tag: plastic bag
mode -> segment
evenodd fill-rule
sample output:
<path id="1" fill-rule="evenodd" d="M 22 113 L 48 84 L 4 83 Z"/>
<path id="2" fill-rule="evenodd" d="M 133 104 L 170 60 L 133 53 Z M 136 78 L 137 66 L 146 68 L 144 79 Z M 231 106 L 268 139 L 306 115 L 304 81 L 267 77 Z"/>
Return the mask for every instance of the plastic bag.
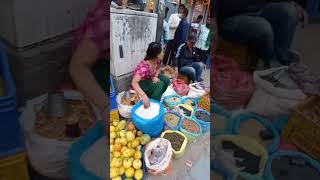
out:
<path id="1" fill-rule="evenodd" d="M 152 175 L 159 175 L 164 176 L 170 174 L 172 171 L 172 157 L 173 151 L 171 144 L 167 139 L 162 138 L 158 138 L 148 144 L 147 145 L 145 149 L 144 156 L 145 161 L 148 172 Z"/>
<path id="2" fill-rule="evenodd" d="M 189 90 L 189 86 L 182 80 L 180 79 L 177 79 L 173 80 L 173 88 L 177 94 L 181 95 L 179 96 L 184 96 L 188 94 Z"/>
<path id="3" fill-rule="evenodd" d="M 254 90 L 253 78 L 251 74 L 247 72 L 241 71 L 239 66 L 233 59 L 220 56 L 218 55 L 213 67 L 213 74 L 211 77 L 211 82 L 213 97 L 215 102 L 219 105 L 223 106 L 226 110 L 231 110 L 239 108 L 247 104 Z"/>
<path id="4" fill-rule="evenodd" d="M 254 71 L 254 80 L 256 87 L 251 99 L 247 106 L 246 111 L 255 113 L 268 118 L 271 119 L 278 117 L 282 115 L 286 115 L 299 103 L 306 98 L 305 94 L 298 88 L 294 89 L 288 84 L 287 76 L 280 76 L 278 77 L 274 76 L 269 79 L 268 75 L 276 75 L 276 73 L 284 72 L 287 73 L 288 66 L 282 66 L 284 67 L 274 68 L 262 71 Z M 283 77 L 287 80 L 282 80 L 282 77 Z"/>
<path id="5" fill-rule="evenodd" d="M 205 94 L 206 92 L 200 85 L 200 83 L 194 83 L 189 85 L 189 89 L 190 89 L 188 94 L 187 97 L 194 98 L 198 98 Z"/>
<path id="6" fill-rule="evenodd" d="M 116 98 L 116 100 L 119 112 L 120 115 L 125 118 L 130 118 L 131 110 L 133 106 L 130 106 L 121 104 L 121 98 L 125 95 L 125 91 L 124 91 L 120 93 L 119 93 Z"/>
<path id="7" fill-rule="evenodd" d="M 23 129 L 24 136 L 24 140 L 27 153 L 29 159 L 32 167 L 40 174 L 51 178 L 64 179 L 68 178 L 67 154 L 69 149 L 73 142 L 71 141 L 62 141 L 51 139 L 46 138 L 39 135 L 33 131 L 34 127 L 34 122 L 36 118 L 35 105 L 39 106 L 39 108 L 46 104 L 46 99 L 48 98 L 48 94 L 46 94 L 28 101 L 26 106 L 21 115 L 20 120 L 21 125 Z M 83 98 L 80 93 L 75 91 L 67 91 L 64 94 L 65 98 L 78 100 Z M 96 108 L 93 108 L 98 120 L 101 116 Z"/>

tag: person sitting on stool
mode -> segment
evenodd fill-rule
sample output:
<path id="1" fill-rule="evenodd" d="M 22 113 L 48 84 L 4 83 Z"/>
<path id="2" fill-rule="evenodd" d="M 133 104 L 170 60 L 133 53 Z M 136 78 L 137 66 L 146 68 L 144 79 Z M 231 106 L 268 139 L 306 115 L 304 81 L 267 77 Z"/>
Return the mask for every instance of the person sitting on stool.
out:
<path id="1" fill-rule="evenodd" d="M 179 46 L 178 50 L 177 51 L 175 59 L 173 64 L 175 67 L 176 75 L 179 71 L 180 74 L 188 76 L 188 78 L 194 82 L 198 82 L 202 81 L 201 75 L 203 70 L 205 66 L 205 64 L 199 60 L 195 46 L 196 41 L 197 43 L 197 38 L 194 34 L 190 34 L 187 39 L 187 42 Z"/>

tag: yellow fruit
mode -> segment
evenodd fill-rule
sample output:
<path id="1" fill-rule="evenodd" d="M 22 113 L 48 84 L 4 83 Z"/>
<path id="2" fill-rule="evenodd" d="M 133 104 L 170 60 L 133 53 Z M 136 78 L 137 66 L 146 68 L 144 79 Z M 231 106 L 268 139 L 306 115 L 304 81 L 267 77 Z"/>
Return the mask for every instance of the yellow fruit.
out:
<path id="1" fill-rule="evenodd" d="M 135 148 L 141 143 L 136 139 L 134 139 L 131 143 L 131 148 Z"/>
<path id="2" fill-rule="evenodd" d="M 114 139 L 110 137 L 110 144 L 114 144 Z"/>
<path id="3" fill-rule="evenodd" d="M 136 169 L 134 176 L 136 180 L 141 180 L 143 177 L 143 173 L 142 169 L 138 169 L 137 171 Z"/>
<path id="4" fill-rule="evenodd" d="M 111 167 L 110 170 L 110 178 L 113 178 L 119 175 L 119 171 L 118 168 Z"/>
<path id="5" fill-rule="evenodd" d="M 120 152 L 123 153 L 123 151 L 128 147 L 124 146 L 122 147 Z"/>
<path id="6" fill-rule="evenodd" d="M 121 130 L 119 133 L 120 137 L 121 137 L 125 138 L 126 134 L 126 131 L 125 130 Z"/>
<path id="7" fill-rule="evenodd" d="M 111 179 L 112 180 L 122 180 L 121 176 L 118 176 Z"/>
<path id="8" fill-rule="evenodd" d="M 115 164 L 116 158 L 112 158 L 111 160 L 110 167 L 115 167 Z"/>
<path id="9" fill-rule="evenodd" d="M 134 158 L 137 159 L 141 159 L 142 158 L 142 154 L 141 151 L 136 151 L 134 154 Z"/>
<path id="10" fill-rule="evenodd" d="M 129 131 L 127 132 L 126 133 L 126 138 L 128 142 L 133 141 L 135 138 L 135 134 L 133 132 Z"/>
<path id="11" fill-rule="evenodd" d="M 135 172 L 134 168 L 132 167 L 131 167 L 127 169 L 126 168 L 125 173 L 126 177 L 129 177 L 130 178 L 134 176 Z"/>
<path id="12" fill-rule="evenodd" d="M 119 158 L 121 155 L 122 154 L 118 151 L 114 151 L 116 152 L 113 152 L 113 156 Z"/>
<path id="13" fill-rule="evenodd" d="M 133 162 L 130 158 L 125 158 L 123 161 L 123 168 L 127 169 L 131 167 Z"/>
<path id="14" fill-rule="evenodd" d="M 114 167 L 117 167 L 118 168 L 122 166 L 122 159 L 120 158 L 116 158 L 115 156 L 114 160 L 115 159 Z"/>
<path id="15" fill-rule="evenodd" d="M 116 132 L 110 132 L 110 138 L 114 139 L 118 137 L 117 136 Z"/>
<path id="16" fill-rule="evenodd" d="M 120 142 L 123 146 L 127 145 L 127 140 L 123 137 L 124 138 L 120 138 Z"/>
<path id="17" fill-rule="evenodd" d="M 110 155 L 110 164 L 113 158 L 113 154 L 111 152 Z"/>
<path id="18" fill-rule="evenodd" d="M 131 151 L 132 153 L 131 149 L 125 149 L 122 153 L 124 157 L 128 158 L 128 157 L 132 156 Z"/>
<path id="19" fill-rule="evenodd" d="M 112 143 L 110 146 L 110 152 L 113 152 L 114 150 L 114 145 Z"/>
<path id="20" fill-rule="evenodd" d="M 118 126 L 119 122 L 115 121 L 113 121 L 112 125 L 116 127 Z"/>
<path id="21" fill-rule="evenodd" d="M 151 138 L 148 134 L 144 134 L 143 137 L 142 135 L 140 141 L 142 145 L 144 145 L 148 143 L 151 139 Z"/>
<path id="22" fill-rule="evenodd" d="M 113 150 L 116 151 L 120 151 L 122 147 L 123 146 L 119 143 L 117 143 L 113 145 Z"/>
<path id="23" fill-rule="evenodd" d="M 136 170 L 141 168 L 142 167 L 142 163 L 140 159 L 135 159 L 133 162 L 133 166 Z"/>
<path id="24" fill-rule="evenodd" d="M 135 129 L 135 127 L 133 123 L 131 122 L 130 122 L 127 127 L 127 130 L 130 131 L 134 131 Z"/>
<path id="25" fill-rule="evenodd" d="M 116 128 L 114 126 L 110 126 L 110 132 L 115 132 Z"/>
<path id="26" fill-rule="evenodd" d="M 125 168 L 124 167 L 120 167 L 119 170 L 119 176 L 122 176 L 124 174 L 125 170 Z"/>
<path id="27" fill-rule="evenodd" d="M 128 148 L 132 148 L 132 146 L 131 142 L 128 142 L 127 145 Z"/>
<path id="28" fill-rule="evenodd" d="M 138 145 L 136 149 L 136 151 L 141 151 L 141 147 L 143 146 L 139 145 Z"/>
<path id="29" fill-rule="evenodd" d="M 115 144 L 118 143 L 120 143 L 120 138 L 116 138 L 115 140 Z"/>
<path id="30" fill-rule="evenodd" d="M 140 137 L 144 134 L 140 131 L 138 131 L 137 134 L 138 137 Z"/>
<path id="31" fill-rule="evenodd" d="M 123 120 L 121 121 L 120 122 L 117 126 L 117 130 L 120 131 L 120 130 L 124 130 L 126 126 L 126 122 Z"/>
<path id="32" fill-rule="evenodd" d="M 123 180 L 132 180 L 134 179 L 130 178 L 127 177 Z"/>

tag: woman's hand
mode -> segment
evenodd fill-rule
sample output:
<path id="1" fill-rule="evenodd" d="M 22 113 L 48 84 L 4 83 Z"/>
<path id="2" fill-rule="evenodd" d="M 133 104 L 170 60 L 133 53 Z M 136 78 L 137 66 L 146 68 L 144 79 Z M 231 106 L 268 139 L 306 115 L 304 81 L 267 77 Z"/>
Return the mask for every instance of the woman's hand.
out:
<path id="1" fill-rule="evenodd" d="M 145 93 L 142 97 L 142 101 L 145 109 L 149 108 L 150 106 L 150 102 L 148 97 Z"/>
<path id="2" fill-rule="evenodd" d="M 152 81 L 154 84 L 158 82 L 159 82 L 159 78 L 158 77 L 154 77 L 153 76 Z"/>

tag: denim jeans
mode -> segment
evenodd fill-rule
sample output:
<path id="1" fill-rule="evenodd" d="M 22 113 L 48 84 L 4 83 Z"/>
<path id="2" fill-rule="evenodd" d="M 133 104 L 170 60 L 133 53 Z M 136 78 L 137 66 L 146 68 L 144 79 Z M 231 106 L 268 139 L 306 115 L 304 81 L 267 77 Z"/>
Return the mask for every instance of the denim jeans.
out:
<path id="1" fill-rule="evenodd" d="M 179 68 L 179 73 L 184 74 L 182 75 L 187 75 L 189 79 L 193 81 L 193 82 L 198 81 L 202 80 L 201 79 L 202 70 L 203 70 L 205 66 L 204 63 L 200 62 L 193 62 L 192 64 Z"/>
<path id="2" fill-rule="evenodd" d="M 262 59 L 267 63 L 273 59 L 278 60 L 281 64 L 286 65 L 290 64 L 290 59 L 288 57 L 288 51 L 290 48 L 293 39 L 297 24 L 298 20 L 298 14 L 296 9 L 293 4 L 286 2 L 282 2 L 278 3 L 269 3 L 259 12 L 255 14 L 245 15 L 239 15 L 235 16 L 225 19 L 220 30 L 220 35 L 227 40 L 243 44 L 249 47 L 255 55 Z"/>

